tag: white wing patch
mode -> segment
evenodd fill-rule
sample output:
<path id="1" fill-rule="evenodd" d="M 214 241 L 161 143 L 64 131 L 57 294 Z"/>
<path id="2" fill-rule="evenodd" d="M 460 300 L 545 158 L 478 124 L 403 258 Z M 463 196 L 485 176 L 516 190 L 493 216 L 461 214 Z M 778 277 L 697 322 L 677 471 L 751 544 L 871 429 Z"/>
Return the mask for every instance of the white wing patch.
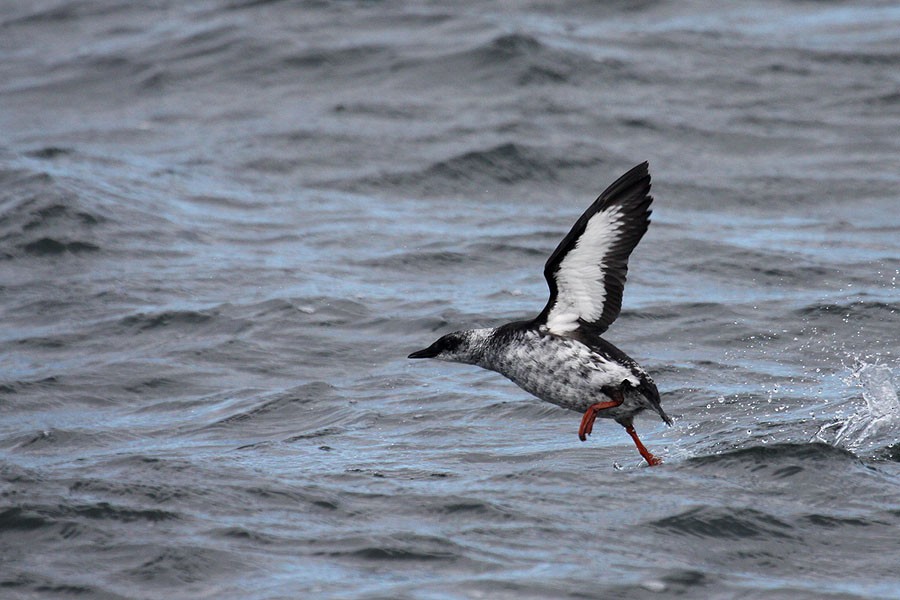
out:
<path id="1" fill-rule="evenodd" d="M 606 270 L 604 259 L 613 244 L 621 233 L 622 215 L 620 206 L 613 206 L 605 211 L 596 213 L 587 223 L 584 233 L 579 237 L 575 246 L 561 262 L 555 275 L 557 290 L 556 302 L 547 317 L 547 327 L 552 333 L 561 334 L 573 331 L 579 327 L 578 318 L 591 323 L 600 318 L 603 313 L 606 291 L 603 280 Z"/>

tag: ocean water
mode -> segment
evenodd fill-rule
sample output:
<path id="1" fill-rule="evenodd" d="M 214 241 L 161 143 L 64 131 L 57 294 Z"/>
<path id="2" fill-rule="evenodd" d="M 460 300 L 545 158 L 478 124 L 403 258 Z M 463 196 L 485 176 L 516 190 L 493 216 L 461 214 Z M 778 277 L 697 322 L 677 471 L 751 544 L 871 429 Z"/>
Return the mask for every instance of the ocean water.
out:
<path id="1" fill-rule="evenodd" d="M 890 2 L 426 2 L 34 0 L 0 5 L 0 598 L 361 598 L 372 599 L 543 598 L 900 598 L 900 287 L 900 7 Z M 647 469 L 620 426 L 603 421 L 586 444 L 576 438 L 580 416 L 534 399 L 498 375 L 471 367 L 405 358 L 447 331 L 533 317 L 546 302 L 543 262 L 575 220 L 605 186 L 643 159 L 651 162 L 654 222 L 631 258 L 623 312 L 605 336 L 652 372 L 675 427 L 644 414 L 635 427 L 665 465 Z"/>

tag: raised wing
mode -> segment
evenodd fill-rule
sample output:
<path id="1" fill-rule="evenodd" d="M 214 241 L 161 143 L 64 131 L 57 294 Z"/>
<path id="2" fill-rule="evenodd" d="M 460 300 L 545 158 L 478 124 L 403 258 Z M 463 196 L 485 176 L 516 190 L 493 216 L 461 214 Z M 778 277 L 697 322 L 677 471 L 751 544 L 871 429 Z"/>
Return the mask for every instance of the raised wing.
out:
<path id="1" fill-rule="evenodd" d="M 578 220 L 547 261 L 544 271 L 550 290 L 550 300 L 535 321 L 545 324 L 552 333 L 565 334 L 581 329 L 597 335 L 603 333 L 620 313 L 629 256 L 648 228 L 651 202 L 648 162 L 634 167 L 606 189 Z"/>

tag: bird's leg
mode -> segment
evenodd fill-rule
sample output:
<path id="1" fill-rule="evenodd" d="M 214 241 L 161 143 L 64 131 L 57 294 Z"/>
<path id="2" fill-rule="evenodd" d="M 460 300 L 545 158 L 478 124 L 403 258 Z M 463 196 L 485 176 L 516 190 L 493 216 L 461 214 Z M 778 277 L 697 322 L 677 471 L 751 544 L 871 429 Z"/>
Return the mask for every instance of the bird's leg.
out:
<path id="1" fill-rule="evenodd" d="M 640 454 L 647 462 L 651 466 L 661 465 L 663 461 L 655 456 L 647 450 L 640 440 L 631 422 L 626 423 L 628 424 L 623 424 L 627 432 L 633 440 Z"/>
<path id="2" fill-rule="evenodd" d="M 593 425 L 599 411 L 620 406 L 624 401 L 624 396 L 620 390 L 612 390 L 608 392 L 604 392 L 612 399 L 608 401 L 596 403 L 590 406 L 584 413 L 579 429 L 578 436 L 581 441 L 585 441 L 587 435 L 591 434 Z"/>

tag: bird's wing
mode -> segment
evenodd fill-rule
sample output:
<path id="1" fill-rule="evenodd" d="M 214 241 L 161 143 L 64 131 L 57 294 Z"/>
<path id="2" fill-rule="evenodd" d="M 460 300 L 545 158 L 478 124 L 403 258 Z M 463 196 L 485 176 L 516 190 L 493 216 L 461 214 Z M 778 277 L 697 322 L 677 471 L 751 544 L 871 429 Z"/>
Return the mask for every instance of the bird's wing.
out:
<path id="1" fill-rule="evenodd" d="M 634 167 L 606 189 L 578 220 L 547 261 L 544 271 L 550 290 L 549 302 L 535 321 L 545 325 L 553 333 L 566 334 L 580 329 L 598 335 L 604 332 L 620 313 L 629 256 L 648 228 L 651 202 L 648 162 Z"/>

